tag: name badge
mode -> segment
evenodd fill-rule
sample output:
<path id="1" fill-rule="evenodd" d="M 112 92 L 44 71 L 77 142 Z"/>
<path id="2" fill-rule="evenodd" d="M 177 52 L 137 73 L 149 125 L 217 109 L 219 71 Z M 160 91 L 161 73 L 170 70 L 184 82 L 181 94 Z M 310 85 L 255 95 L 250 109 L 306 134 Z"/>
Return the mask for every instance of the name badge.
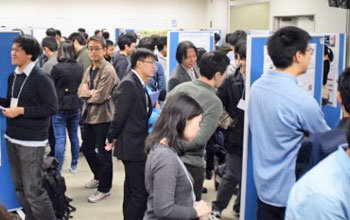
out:
<path id="1" fill-rule="evenodd" d="M 238 105 L 237 103 L 237 108 L 238 108 L 244 111 L 246 110 L 246 104 L 245 100 L 241 99 L 240 98 Z"/>
<path id="2" fill-rule="evenodd" d="M 10 107 L 18 107 L 18 98 L 11 98 L 10 103 Z"/>

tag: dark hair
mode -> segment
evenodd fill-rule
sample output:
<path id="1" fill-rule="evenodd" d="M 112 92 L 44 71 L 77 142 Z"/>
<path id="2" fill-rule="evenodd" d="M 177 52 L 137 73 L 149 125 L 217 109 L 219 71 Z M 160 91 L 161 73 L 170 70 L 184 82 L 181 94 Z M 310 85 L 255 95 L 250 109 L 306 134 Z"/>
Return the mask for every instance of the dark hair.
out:
<path id="1" fill-rule="evenodd" d="M 25 52 L 27 54 L 33 55 L 32 56 L 31 61 L 35 61 L 40 53 L 40 46 L 38 42 L 35 38 L 30 35 L 21 35 L 17 37 L 16 37 L 13 42 L 14 43 L 18 44 Z"/>
<path id="2" fill-rule="evenodd" d="M 56 35 L 60 36 L 61 37 L 62 36 L 61 31 L 57 29 L 56 31 Z"/>
<path id="3" fill-rule="evenodd" d="M 341 100 L 342 98 L 342 103 L 346 111 L 346 112 L 350 113 L 350 69 L 348 66 L 343 72 L 338 81 L 338 91 L 340 92 Z"/>
<path id="4" fill-rule="evenodd" d="M 109 40 L 110 35 L 108 31 L 102 31 L 102 34 L 103 38 L 107 40 L 108 38 Z"/>
<path id="5" fill-rule="evenodd" d="M 178 63 L 181 63 L 183 58 L 187 59 L 187 50 L 191 48 L 193 48 L 194 49 L 196 54 L 197 54 L 197 49 L 194 44 L 190 41 L 184 41 L 180 42 L 177 48 L 176 53 L 176 59 Z"/>
<path id="6" fill-rule="evenodd" d="M 218 33 L 214 33 L 214 39 L 216 42 L 220 41 L 221 38 L 219 34 Z"/>
<path id="7" fill-rule="evenodd" d="M 107 48 L 114 45 L 114 44 L 111 40 L 107 39 L 106 42 L 106 48 Z"/>
<path id="8" fill-rule="evenodd" d="M 87 43 L 88 45 L 90 41 L 96 41 L 100 43 L 102 47 L 102 48 L 106 48 L 106 41 L 103 37 L 95 35 L 96 36 L 91 36 L 87 41 Z"/>
<path id="9" fill-rule="evenodd" d="M 240 57 L 240 59 L 244 59 L 245 61 L 246 57 L 246 40 L 241 40 L 237 42 L 235 46 L 235 56 L 237 53 Z"/>
<path id="10" fill-rule="evenodd" d="M 324 55 L 327 55 L 328 57 L 329 62 L 332 62 L 334 58 L 333 52 L 332 49 L 331 49 L 326 45 L 324 45 Z"/>
<path id="11" fill-rule="evenodd" d="M 218 51 L 213 51 L 215 52 L 208 52 L 202 55 L 199 65 L 200 73 L 200 75 L 205 77 L 210 80 L 212 79 L 217 72 L 220 72 L 222 76 L 225 72 L 227 67 L 230 63 L 230 61 L 228 57 L 222 52 Z"/>
<path id="12" fill-rule="evenodd" d="M 133 32 L 128 32 L 130 33 L 124 34 L 129 37 L 131 37 L 129 38 L 133 41 L 132 42 L 136 43 L 138 38 L 137 34 Z"/>
<path id="13" fill-rule="evenodd" d="M 159 51 L 163 50 L 164 46 L 167 45 L 167 38 L 166 36 L 162 36 L 158 38 L 156 43 L 158 51 Z"/>
<path id="14" fill-rule="evenodd" d="M 197 49 L 197 63 L 198 65 L 200 61 L 203 54 L 205 54 L 207 52 L 204 48 L 200 47 L 198 48 Z"/>
<path id="15" fill-rule="evenodd" d="M 155 47 L 155 45 L 153 39 L 150 37 L 145 37 L 141 39 L 138 44 L 138 48 L 146 48 L 152 51 L 154 51 Z"/>
<path id="16" fill-rule="evenodd" d="M 131 56 L 131 68 L 134 68 L 136 66 L 137 62 L 138 61 L 142 61 L 149 57 L 155 59 L 155 55 L 154 54 L 151 50 L 144 48 L 139 48 L 135 50 L 135 51 Z"/>
<path id="17" fill-rule="evenodd" d="M 53 28 L 48 28 L 46 31 L 46 36 L 47 36 L 50 37 L 48 36 L 55 37 L 56 35 L 56 30 Z"/>
<path id="18" fill-rule="evenodd" d="M 78 32 L 86 33 L 86 32 L 85 28 L 78 28 Z"/>
<path id="19" fill-rule="evenodd" d="M 83 46 L 86 45 L 86 40 L 83 34 L 81 33 L 75 32 L 71 34 L 68 39 L 72 41 L 74 44 L 74 42 L 76 39 L 78 43 Z"/>
<path id="20" fill-rule="evenodd" d="M 95 30 L 94 35 L 98 35 L 101 31 L 102 30 Z"/>
<path id="21" fill-rule="evenodd" d="M 53 51 L 51 52 L 57 51 L 58 47 L 58 45 L 57 40 L 53 37 L 47 37 L 43 38 L 42 42 L 42 46 L 43 48 L 46 47 L 51 51 Z"/>
<path id="22" fill-rule="evenodd" d="M 73 42 L 69 40 L 65 41 L 66 42 L 61 43 L 60 48 L 59 47 L 57 58 L 58 62 L 65 62 L 72 61 L 76 61 L 76 57 L 77 57 L 74 47 Z"/>
<path id="23" fill-rule="evenodd" d="M 232 33 L 227 34 L 225 39 L 227 43 L 228 43 L 233 46 L 235 46 L 237 42 L 243 39 L 246 39 L 247 35 L 248 34 L 244 31 L 242 30 L 238 30 Z"/>
<path id="24" fill-rule="evenodd" d="M 179 93 L 169 98 L 168 98 L 163 107 L 162 111 L 155 124 L 153 128 L 152 132 L 146 139 L 146 152 L 149 153 L 151 149 L 161 141 L 161 139 L 166 138 L 168 141 L 168 146 L 175 151 L 180 155 L 184 154 L 184 150 L 182 142 L 184 138 L 184 132 L 187 121 L 193 118 L 202 114 L 202 109 L 198 102 L 186 94 L 184 93 Z"/>
<path id="25" fill-rule="evenodd" d="M 280 29 L 268 39 L 267 45 L 268 53 L 272 60 L 274 65 L 278 68 L 286 68 L 293 64 L 293 58 L 298 51 L 304 54 L 308 46 L 308 42 L 312 37 L 305 31 L 297 27 L 289 27 L 285 27 Z"/>
<path id="26" fill-rule="evenodd" d="M 136 41 L 134 42 L 132 37 L 128 36 L 124 34 L 120 35 L 118 39 L 118 43 L 117 43 L 119 47 L 119 48 L 121 51 L 125 50 L 125 45 L 129 45 L 127 46 L 130 47 L 132 43 L 136 43 Z"/>

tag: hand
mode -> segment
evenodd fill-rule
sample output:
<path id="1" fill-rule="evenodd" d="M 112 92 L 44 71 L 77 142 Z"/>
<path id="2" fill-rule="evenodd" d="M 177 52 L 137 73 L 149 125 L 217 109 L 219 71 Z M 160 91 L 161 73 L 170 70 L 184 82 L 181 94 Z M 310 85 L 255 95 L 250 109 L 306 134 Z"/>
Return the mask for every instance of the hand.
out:
<path id="1" fill-rule="evenodd" d="M 205 201 L 201 200 L 202 201 L 197 202 L 194 204 L 194 208 L 197 214 L 197 217 L 201 219 L 204 217 L 205 217 L 210 214 L 211 210 L 208 205 Z"/>
<path id="2" fill-rule="evenodd" d="M 89 85 L 86 83 L 85 82 L 82 86 L 83 91 L 84 90 L 88 90 L 86 91 L 90 90 Z"/>
<path id="3" fill-rule="evenodd" d="M 109 143 L 108 140 L 106 140 L 105 145 L 105 150 L 107 151 L 111 151 L 116 142 L 116 139 L 115 139 L 111 142 L 113 143 Z"/>
<path id="4" fill-rule="evenodd" d="M 160 109 L 159 101 L 157 100 L 155 104 L 155 108 Z"/>
<path id="5" fill-rule="evenodd" d="M 4 116 L 8 117 L 9 118 L 14 118 L 20 115 L 24 114 L 24 108 L 22 107 L 11 107 L 9 108 L 5 108 L 3 111 Z"/>

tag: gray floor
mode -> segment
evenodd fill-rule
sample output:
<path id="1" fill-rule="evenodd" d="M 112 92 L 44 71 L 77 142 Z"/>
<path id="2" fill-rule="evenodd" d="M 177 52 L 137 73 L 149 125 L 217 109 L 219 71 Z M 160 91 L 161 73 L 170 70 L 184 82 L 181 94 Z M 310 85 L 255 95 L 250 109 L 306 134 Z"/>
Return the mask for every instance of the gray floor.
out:
<path id="1" fill-rule="evenodd" d="M 116 220 L 123 219 L 122 211 L 123 193 L 124 169 L 123 164 L 115 158 L 113 158 L 113 186 L 111 192 L 111 196 L 97 203 L 89 203 L 87 199 L 89 195 L 95 192 L 95 190 L 84 188 L 85 183 L 92 179 L 93 176 L 84 157 L 79 157 L 78 174 L 71 174 L 68 170 L 70 162 L 70 151 L 68 146 L 66 154 L 66 158 L 63 169 L 62 174 L 65 178 L 67 187 L 67 196 L 73 199 L 72 205 L 76 207 L 78 210 L 72 213 L 73 219 L 78 220 Z M 214 179 L 210 180 L 205 180 L 204 186 L 208 188 L 208 193 L 203 195 L 203 199 L 210 204 L 216 198 L 216 192 L 214 189 Z M 237 219 L 234 216 L 232 211 L 233 197 L 227 209 L 222 213 L 222 219 L 227 220 Z"/>

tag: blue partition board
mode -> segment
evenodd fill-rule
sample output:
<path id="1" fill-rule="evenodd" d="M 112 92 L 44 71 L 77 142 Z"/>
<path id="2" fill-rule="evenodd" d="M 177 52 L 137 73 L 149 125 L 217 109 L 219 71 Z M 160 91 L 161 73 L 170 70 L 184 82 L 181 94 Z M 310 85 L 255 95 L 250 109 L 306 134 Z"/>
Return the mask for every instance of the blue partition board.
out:
<path id="1" fill-rule="evenodd" d="M 168 32 L 168 44 L 167 42 L 168 47 L 169 65 L 169 77 L 170 77 L 173 70 L 177 64 L 176 56 L 176 52 L 178 44 L 180 43 L 179 40 L 179 33 L 192 33 L 197 34 L 195 33 L 200 33 L 201 31 L 177 31 L 172 31 Z M 210 46 L 210 51 L 213 51 L 214 47 L 214 34 L 211 34 L 210 37 L 210 43 L 209 48 Z M 201 32 L 207 32 L 212 33 L 214 32 L 207 31 L 203 31 Z"/>
<path id="2" fill-rule="evenodd" d="M 119 37 L 120 33 L 120 29 L 118 28 L 116 28 L 115 31 L 115 44 L 119 43 L 118 42 Z"/>
<path id="3" fill-rule="evenodd" d="M 340 119 L 341 115 L 341 107 L 338 101 L 336 107 L 326 105 L 322 106 L 322 110 L 325 116 L 325 119 L 327 123 L 331 128 L 335 128 L 337 125 Z M 339 64 L 338 68 L 339 72 L 339 76 L 341 75 L 344 69 L 345 65 L 344 61 L 345 49 L 345 34 L 340 34 L 339 37 Z"/>
<path id="4" fill-rule="evenodd" d="M 248 133 L 247 161 L 243 162 L 247 164 L 246 188 L 245 197 L 245 202 L 244 219 L 257 219 L 257 193 L 254 180 L 253 171 L 253 164 L 251 140 L 251 134 L 250 129 Z M 264 48 L 267 43 L 268 37 L 264 36 L 253 36 L 251 39 L 251 51 L 247 51 L 247 56 L 251 56 L 251 60 L 250 64 L 250 72 L 250 76 L 249 87 L 263 74 L 264 70 Z M 311 39 L 310 43 L 316 43 L 316 64 L 315 85 L 314 96 L 318 103 L 321 103 L 322 74 L 323 70 L 322 68 L 323 62 L 323 51 L 322 36 L 315 36 Z"/>
<path id="5" fill-rule="evenodd" d="M 0 202 L 3 203 L 8 210 L 12 210 L 20 208 L 21 206 L 18 201 L 15 192 L 12 180 L 11 175 L 4 138 L 4 134 L 6 126 L 6 118 L 0 113 L 1 132 L 0 137 L 1 158 L 0 175 Z M 16 32 L 0 32 L 0 97 L 6 97 L 7 93 L 7 79 L 12 71 L 13 73 L 14 67 L 11 63 L 11 58 L 10 54 L 13 40 L 20 34 Z"/>
<path id="6" fill-rule="evenodd" d="M 136 32 L 135 31 L 134 29 L 125 29 L 125 34 L 132 33 Z"/>

